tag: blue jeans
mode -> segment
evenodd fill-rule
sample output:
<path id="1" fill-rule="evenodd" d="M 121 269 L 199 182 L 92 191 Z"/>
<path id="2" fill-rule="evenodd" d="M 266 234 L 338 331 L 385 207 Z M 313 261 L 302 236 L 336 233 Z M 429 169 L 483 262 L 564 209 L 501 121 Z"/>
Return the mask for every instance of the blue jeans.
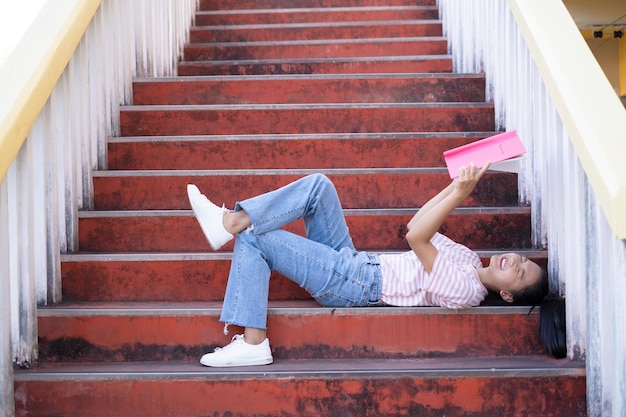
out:
<path id="1" fill-rule="evenodd" d="M 315 174 L 300 179 L 277 190 L 239 202 L 235 205 L 235 210 L 243 210 L 250 216 L 252 225 L 236 236 L 232 262 L 220 322 L 259 329 L 266 329 L 266 325 L 270 272 L 274 270 L 297 283 L 308 292 L 321 304 L 328 307 L 349 307 L 378 305 L 381 293 L 381 277 L 380 266 L 376 256 L 365 252 L 357 252 L 354 248 L 335 187 L 325 175 Z M 299 218 L 303 218 L 307 237 L 303 237 L 279 228 Z"/>

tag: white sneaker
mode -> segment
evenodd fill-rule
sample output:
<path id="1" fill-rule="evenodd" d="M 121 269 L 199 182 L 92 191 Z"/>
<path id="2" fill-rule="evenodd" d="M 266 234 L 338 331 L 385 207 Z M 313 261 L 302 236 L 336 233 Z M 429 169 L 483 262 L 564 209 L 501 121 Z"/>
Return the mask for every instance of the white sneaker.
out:
<path id="1" fill-rule="evenodd" d="M 195 216 L 199 223 L 204 234 L 213 250 L 217 250 L 229 241 L 233 239 L 234 236 L 226 230 L 223 224 L 223 219 L 224 213 L 228 212 L 227 208 L 217 206 L 202 194 L 196 186 L 192 184 L 188 184 L 187 189 L 188 197 Z"/>
<path id="2" fill-rule="evenodd" d="M 203 355 L 200 361 L 203 366 L 220 367 L 249 366 L 271 364 L 273 360 L 269 343 L 267 337 L 260 345 L 254 345 L 246 343 L 243 335 L 235 335 L 232 339 L 231 343 L 222 348 L 216 348 L 214 352 Z"/>

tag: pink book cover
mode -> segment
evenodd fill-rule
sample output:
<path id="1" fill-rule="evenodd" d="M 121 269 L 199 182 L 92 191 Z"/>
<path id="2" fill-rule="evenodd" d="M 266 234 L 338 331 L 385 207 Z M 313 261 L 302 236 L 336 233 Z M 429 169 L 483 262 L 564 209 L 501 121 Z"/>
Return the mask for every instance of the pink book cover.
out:
<path id="1" fill-rule="evenodd" d="M 460 166 L 467 166 L 472 162 L 479 168 L 481 168 L 490 161 L 493 164 L 523 155 L 526 151 L 520 139 L 515 131 L 508 131 L 472 143 L 448 150 L 443 153 L 451 178 L 457 178 Z"/>

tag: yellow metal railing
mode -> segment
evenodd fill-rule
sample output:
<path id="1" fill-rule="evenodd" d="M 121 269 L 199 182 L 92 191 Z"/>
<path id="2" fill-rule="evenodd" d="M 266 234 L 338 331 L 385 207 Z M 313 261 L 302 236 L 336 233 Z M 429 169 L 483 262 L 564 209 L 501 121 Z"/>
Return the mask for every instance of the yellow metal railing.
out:
<path id="1" fill-rule="evenodd" d="M 626 153 L 626 110 L 608 83 L 603 81 L 603 73 L 565 7 L 561 1 L 527 0 L 509 0 L 511 9 L 553 100 L 578 156 L 612 230 L 619 239 L 626 239 L 626 170 L 624 160 Z M 553 26 L 553 21 L 566 22 L 557 27 Z"/>
<path id="2" fill-rule="evenodd" d="M 613 41 L 617 43 L 617 78 L 616 83 L 612 82 L 620 97 L 626 96 L 626 38 L 614 38 L 613 33 L 621 30 L 621 33 L 624 33 L 622 27 L 614 27 L 610 26 L 602 29 L 603 37 L 601 45 L 602 47 L 606 41 Z M 588 42 L 596 40 L 601 41 L 596 39 L 594 34 L 596 31 L 592 29 L 581 29 L 581 33 L 584 39 Z M 607 37 L 613 37 L 613 39 L 606 39 Z M 590 44 L 591 49 L 593 50 L 592 44 Z M 604 65 L 601 61 L 601 64 L 604 68 Z"/>
<path id="3" fill-rule="evenodd" d="M 0 144 L 0 182 L 3 178 L 17 155 L 29 132 L 57 82 L 100 4 L 102 0 L 60 0 L 46 3 L 31 25 L 39 30 L 28 31 L 0 69 Z"/>

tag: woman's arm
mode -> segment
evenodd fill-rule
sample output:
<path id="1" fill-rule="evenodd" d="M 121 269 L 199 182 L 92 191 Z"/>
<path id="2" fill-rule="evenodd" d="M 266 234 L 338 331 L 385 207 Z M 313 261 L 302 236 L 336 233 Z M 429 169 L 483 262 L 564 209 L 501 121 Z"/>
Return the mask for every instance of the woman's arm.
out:
<path id="1" fill-rule="evenodd" d="M 411 220 L 407 225 L 408 231 L 406 238 L 410 246 L 420 260 L 426 271 L 430 273 L 434 264 L 438 251 L 430 241 L 448 215 L 472 192 L 479 180 L 489 167 L 488 163 L 479 172 L 473 163 L 468 167 L 462 167 L 459 172 L 459 177 L 426 204 Z"/>
<path id="2" fill-rule="evenodd" d="M 432 198 L 419 209 L 407 225 L 407 228 L 410 230 L 419 220 L 423 216 L 443 199 L 451 193 L 454 188 L 454 182 L 451 182 L 449 185 Z"/>

